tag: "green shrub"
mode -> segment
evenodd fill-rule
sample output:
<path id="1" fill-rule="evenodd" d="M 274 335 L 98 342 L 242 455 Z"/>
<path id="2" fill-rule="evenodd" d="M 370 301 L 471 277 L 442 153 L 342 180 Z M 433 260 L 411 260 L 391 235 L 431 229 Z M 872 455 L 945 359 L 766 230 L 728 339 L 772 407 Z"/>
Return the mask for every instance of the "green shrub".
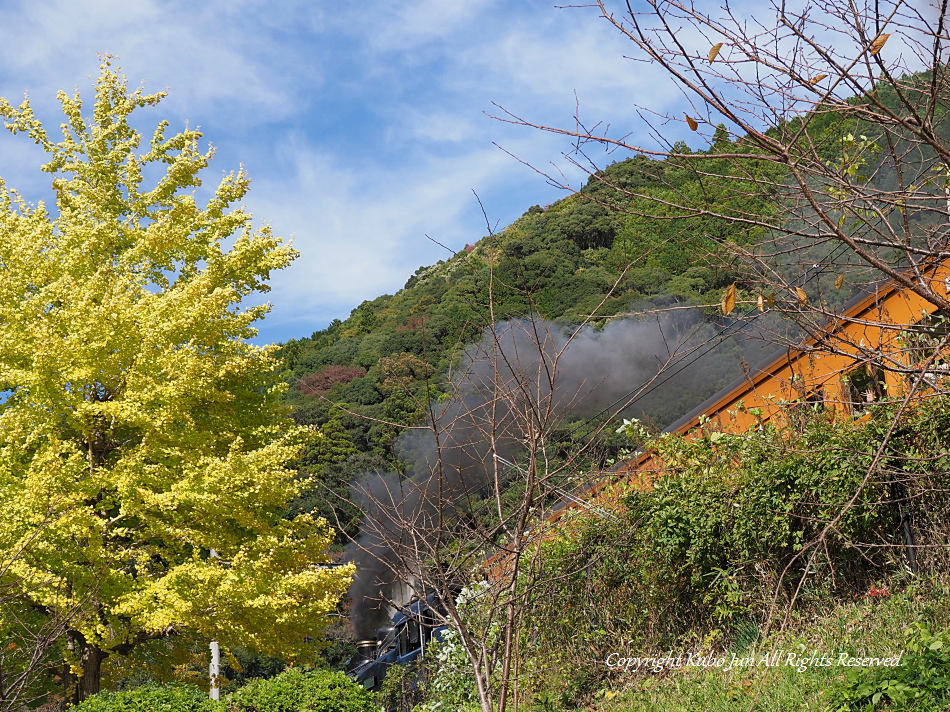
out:
<path id="1" fill-rule="evenodd" d="M 921 712 L 934 712 L 947 709 L 947 704 L 950 700 L 950 630 L 934 634 L 921 624 L 914 624 L 908 630 L 909 638 L 899 666 L 856 668 L 849 674 L 847 687 L 836 695 L 834 712 L 872 712 L 884 706 L 894 710 L 911 709 Z"/>
<path id="2" fill-rule="evenodd" d="M 877 583 L 905 580 L 899 513 L 892 484 L 897 471 L 913 512 L 921 570 L 944 571 L 948 504 L 945 498 L 950 470 L 950 401 L 935 398 L 899 413 L 889 404 L 876 405 L 869 420 L 855 421 L 789 403 L 784 414 L 789 426 L 767 425 L 739 434 L 722 432 L 711 422 L 688 437 L 655 436 L 632 420 L 621 429 L 644 449 L 655 448 L 666 468 L 650 488 L 618 490 L 619 505 L 606 518 L 595 512 L 566 513 L 558 522 L 558 534 L 542 543 L 543 575 L 527 594 L 519 667 L 524 686 L 537 695 L 569 689 L 578 699 L 604 685 L 606 655 L 619 650 L 685 650 L 713 645 L 742 650 L 756 640 L 776 609 L 806 619 L 844 601 L 853 601 Z M 856 685 L 883 699 L 896 699 L 906 685 L 918 685 L 881 668 L 882 680 L 861 679 Z M 886 436 L 890 438 L 882 460 L 874 460 Z M 890 431 L 897 416 L 901 427 Z"/>
<path id="3" fill-rule="evenodd" d="M 349 680 L 343 673 L 320 670 L 304 672 L 297 668 L 291 668 L 272 678 L 251 681 L 232 695 L 229 700 L 231 712 L 375 712 L 376 708 L 372 695 L 357 684 Z"/>
<path id="4" fill-rule="evenodd" d="M 418 708 L 423 712 L 467 712 L 478 709 L 478 700 L 474 674 L 471 662 L 463 649 L 459 633 L 453 629 L 449 629 L 444 633 L 441 641 L 430 644 L 426 652 L 430 671 L 423 686 L 426 700 Z"/>
<path id="5" fill-rule="evenodd" d="M 226 708 L 223 703 L 210 700 L 207 693 L 196 687 L 182 684 L 169 684 L 163 685 L 149 684 L 135 689 L 118 692 L 104 692 L 91 697 L 72 709 L 75 712 L 225 712 Z"/>

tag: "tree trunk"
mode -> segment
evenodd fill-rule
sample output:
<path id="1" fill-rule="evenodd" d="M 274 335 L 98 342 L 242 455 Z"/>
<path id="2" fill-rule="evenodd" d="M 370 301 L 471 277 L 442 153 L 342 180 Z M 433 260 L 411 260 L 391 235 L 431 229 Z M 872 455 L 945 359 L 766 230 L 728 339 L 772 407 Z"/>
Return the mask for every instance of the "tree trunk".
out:
<path id="1" fill-rule="evenodd" d="M 67 694 L 67 698 L 71 697 L 80 702 L 95 694 L 100 693 L 101 667 L 102 661 L 109 655 L 93 644 L 89 643 L 81 633 L 72 630 L 69 635 L 72 649 L 79 659 L 81 673 L 78 678 L 71 676 L 75 681 L 75 690 L 72 695 Z"/>
<path id="2" fill-rule="evenodd" d="M 79 693 L 80 700 L 84 700 L 100 691 L 101 667 L 102 660 L 106 657 L 105 653 L 95 645 L 89 644 L 84 642 L 81 653 L 82 674 Z"/>

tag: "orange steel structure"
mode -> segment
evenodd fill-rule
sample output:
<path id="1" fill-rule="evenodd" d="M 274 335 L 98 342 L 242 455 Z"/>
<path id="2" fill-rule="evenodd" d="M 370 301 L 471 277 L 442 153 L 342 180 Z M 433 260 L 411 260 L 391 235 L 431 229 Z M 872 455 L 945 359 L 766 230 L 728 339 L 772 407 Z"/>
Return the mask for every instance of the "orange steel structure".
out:
<path id="1" fill-rule="evenodd" d="M 886 283 L 846 304 L 840 315 L 815 334 L 734 382 L 668 428 L 668 432 L 687 434 L 700 425 L 731 432 L 743 432 L 775 418 L 791 403 L 819 403 L 844 415 L 854 415 L 864 401 L 885 395 L 900 396 L 915 365 L 901 338 L 907 327 L 925 320 L 937 311 L 937 306 L 916 294 L 893 283 Z M 662 470 L 662 465 L 651 452 L 644 452 L 622 463 L 612 471 L 617 475 L 650 479 L 650 473 Z M 881 367 L 872 377 L 877 394 L 855 393 L 850 376 L 864 367 L 871 355 Z M 939 294 L 950 294 L 950 266 L 950 262 L 932 267 L 927 273 L 932 290 Z"/>

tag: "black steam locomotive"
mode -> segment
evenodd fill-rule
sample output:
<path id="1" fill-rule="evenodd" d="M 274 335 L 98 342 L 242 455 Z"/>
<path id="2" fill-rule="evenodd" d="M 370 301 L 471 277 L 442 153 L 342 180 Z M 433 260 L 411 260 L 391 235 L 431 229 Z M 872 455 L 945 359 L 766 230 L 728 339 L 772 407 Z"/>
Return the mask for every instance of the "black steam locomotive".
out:
<path id="1" fill-rule="evenodd" d="M 411 663 L 420 658 L 429 644 L 434 641 L 439 641 L 447 627 L 443 624 L 445 612 L 438 594 L 432 593 L 425 598 L 412 601 L 394 614 L 389 624 L 378 629 L 376 640 L 369 639 L 357 641 L 357 655 L 350 659 L 347 666 L 347 675 L 371 691 L 378 691 L 390 665 Z"/>

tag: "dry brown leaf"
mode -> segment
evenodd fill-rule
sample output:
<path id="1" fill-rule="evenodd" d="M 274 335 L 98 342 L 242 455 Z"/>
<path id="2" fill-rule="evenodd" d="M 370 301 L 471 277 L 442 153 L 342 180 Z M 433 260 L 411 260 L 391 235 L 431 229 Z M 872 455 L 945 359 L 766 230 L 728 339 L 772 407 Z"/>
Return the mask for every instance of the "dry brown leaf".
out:
<path id="1" fill-rule="evenodd" d="M 729 315 L 734 310 L 736 303 L 736 285 L 734 283 L 728 287 L 723 296 L 721 306 L 724 315 Z"/>
<path id="2" fill-rule="evenodd" d="M 795 286 L 795 289 L 800 305 L 803 306 L 807 305 L 808 301 L 807 295 L 805 291 L 800 287 Z"/>
<path id="3" fill-rule="evenodd" d="M 819 74 L 810 80 L 809 82 L 811 85 L 815 85 L 820 82 L 824 79 L 828 77 L 828 75 L 826 74 Z"/>
<path id="4" fill-rule="evenodd" d="M 765 300 L 764 296 L 760 294 L 757 299 L 757 305 L 759 310 L 763 312 L 765 311 Z"/>
<path id="5" fill-rule="evenodd" d="M 770 293 L 768 297 L 767 302 L 769 309 L 774 308 L 775 302 L 775 295 L 773 291 L 772 293 Z"/>
<path id="6" fill-rule="evenodd" d="M 723 296 L 721 306 L 724 315 L 728 315 L 735 309 L 736 301 L 736 285 L 734 283 L 728 287 Z"/>
<path id="7" fill-rule="evenodd" d="M 686 121 L 691 131 L 696 131 L 698 128 L 698 122 L 688 115 L 685 115 Z"/>
<path id="8" fill-rule="evenodd" d="M 835 286 L 836 290 L 840 290 L 844 283 L 844 275 L 840 274 L 837 278 L 835 282 Z"/>
<path id="9" fill-rule="evenodd" d="M 715 60 L 724 44 L 723 42 L 719 42 L 710 49 L 708 57 L 709 62 L 711 63 Z"/>
<path id="10" fill-rule="evenodd" d="M 884 46 L 891 34 L 886 33 L 882 33 L 871 43 L 870 48 L 870 53 L 872 57 L 879 53 Z"/>

